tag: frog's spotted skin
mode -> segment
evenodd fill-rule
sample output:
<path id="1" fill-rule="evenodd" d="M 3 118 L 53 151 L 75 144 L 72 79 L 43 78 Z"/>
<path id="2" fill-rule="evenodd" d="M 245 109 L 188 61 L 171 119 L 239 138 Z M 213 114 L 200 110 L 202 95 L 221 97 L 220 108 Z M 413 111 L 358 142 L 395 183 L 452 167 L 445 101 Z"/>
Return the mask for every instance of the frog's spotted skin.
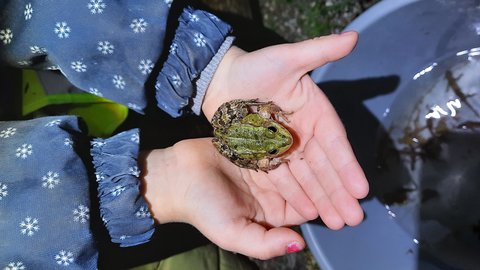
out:
<path id="1" fill-rule="evenodd" d="M 279 107 L 271 101 L 267 102 L 260 102 L 255 99 L 250 100 L 233 100 L 220 106 L 212 118 L 212 125 L 214 129 L 214 136 L 213 143 L 220 153 L 239 167 L 257 170 L 268 171 L 276 168 L 282 163 L 289 160 L 279 157 L 292 146 L 293 139 L 289 131 L 274 119 L 273 114 L 276 119 L 281 118 L 286 119 L 286 113 Z"/>

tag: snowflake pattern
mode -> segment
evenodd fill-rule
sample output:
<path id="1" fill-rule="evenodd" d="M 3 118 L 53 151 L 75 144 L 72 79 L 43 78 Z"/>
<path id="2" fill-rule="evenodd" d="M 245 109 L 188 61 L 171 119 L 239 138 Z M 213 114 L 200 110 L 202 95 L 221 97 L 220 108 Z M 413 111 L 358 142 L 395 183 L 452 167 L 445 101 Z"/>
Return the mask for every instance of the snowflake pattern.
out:
<path id="1" fill-rule="evenodd" d="M 177 87 L 178 87 L 182 84 L 181 82 L 181 78 L 177 75 L 173 75 L 175 76 L 171 76 L 171 78 L 170 78 L 173 85 Z"/>
<path id="2" fill-rule="evenodd" d="M 27 3 L 29 4 L 26 4 L 24 11 L 24 16 L 25 20 L 30 20 L 32 18 L 33 10 L 31 3 Z"/>
<path id="3" fill-rule="evenodd" d="M 46 126 L 44 127 L 49 127 L 58 126 L 61 122 L 61 120 L 57 119 L 55 120 L 50 121 L 44 125 Z"/>
<path id="4" fill-rule="evenodd" d="M 166 0 L 164 1 L 167 6 L 170 7 L 171 7 L 171 5 L 173 1 L 174 0 Z"/>
<path id="5" fill-rule="evenodd" d="M 26 239 L 31 239 L 45 234 L 46 228 L 44 217 L 33 213 L 25 213 L 21 216 L 13 219 L 14 225 Z M 52 168 L 52 172 L 45 170 L 36 176 L 36 186 L 45 192 L 49 189 L 57 190 L 66 186 L 67 182 L 62 173 Z M 60 39 L 74 39 L 77 26 L 67 18 L 54 20 L 47 24 L 47 36 L 55 39 L 54 34 Z M 113 54 L 118 54 L 119 50 L 117 43 L 113 39 L 108 41 L 109 37 L 99 37 L 91 40 L 91 50 L 99 56 Z M 36 143 L 29 141 L 20 141 L 18 145 L 13 143 L 13 148 L 9 155 L 14 160 L 13 154 L 19 159 L 33 159 L 34 149 L 36 155 L 42 152 Z M 129 17 L 125 26 L 131 37 L 137 36 L 133 33 L 143 33 L 151 31 L 149 23 L 151 23 L 148 17 L 134 19 Z M 58 265 L 67 266 L 73 264 L 76 259 L 74 255 L 75 250 L 57 248 L 48 258 L 52 263 L 56 261 Z M 89 223 L 89 207 L 79 204 L 67 208 L 67 217 L 72 224 L 72 219 L 79 223 Z M 100 14 L 110 11 L 110 7 L 106 0 L 86 0 L 81 7 L 84 13 Z M 28 0 L 20 5 L 19 18 L 32 21 L 37 19 L 39 7 L 31 4 Z M 114 86 L 120 90 L 130 86 L 132 79 L 124 74 L 113 72 L 107 75 L 107 85 L 110 78 L 114 84 L 109 87 Z M 138 64 L 136 76 L 142 74 L 149 75 L 154 67 L 153 58 L 148 59 L 151 55 L 136 58 L 134 63 Z M 74 58 L 67 62 L 71 64 L 70 75 L 73 71 L 80 72 L 92 72 L 94 65 L 86 59 Z M 15 28 L 0 28 L 0 44 L 8 44 L 16 42 L 18 38 Z M 0 185 L 0 201 L 7 202 L 16 195 L 12 185 L 3 181 Z M 42 43 L 27 44 L 25 52 L 33 54 L 33 56 L 46 54 L 47 50 Z M 4 130 L 0 130 L 0 140 L 16 136 L 23 135 L 23 128 L 19 131 L 15 128 L 6 126 Z M 188 44 L 193 42 L 197 46 L 202 47 L 206 46 L 206 39 L 202 34 L 198 33 L 193 36 L 189 36 Z M 146 218 L 151 216 L 148 207 L 141 207 L 135 213 L 136 218 Z M 11 262 L 7 265 L 0 265 L 5 269 L 25 269 L 24 262 Z M 183 53 L 183 43 L 172 43 L 169 50 L 171 54 Z M 57 143 L 57 147 L 66 149 L 61 146 L 62 142 L 65 147 L 73 147 L 74 141 L 70 138 L 63 137 Z M 123 192 L 127 192 L 125 187 L 115 185 L 111 191 L 112 196 L 120 196 Z M 44 122 L 45 127 L 52 127 L 60 125 L 63 121 L 50 119 Z M 141 175 L 138 166 L 128 168 L 129 173 L 136 176 Z M 140 142 L 139 133 L 134 133 L 129 139 L 136 144 Z M 179 76 L 170 76 L 174 85 L 178 86 L 182 83 Z M 98 96 L 104 96 L 97 88 L 91 87 L 89 92 Z M 201 19 L 195 14 L 189 14 L 190 21 L 197 22 Z M 134 103 L 128 103 L 129 108 L 141 110 L 141 106 Z M 32 61 L 25 60 L 17 63 L 24 66 L 31 65 Z M 106 143 L 102 141 L 91 143 L 94 147 L 102 146 Z M 97 181 L 102 181 L 106 176 L 96 173 Z M 165 4 L 170 6 L 173 0 L 164 0 Z M 58 66 L 51 66 L 46 69 L 58 69 Z M 143 105 L 143 99 L 138 101 L 133 101 Z M 36 145 L 35 150 L 30 142 Z M 123 239 L 131 236 L 123 235 Z M 18 238 L 19 233 L 14 231 Z M 107 87 L 100 89 L 106 91 Z M 90 17 L 102 17 L 93 15 Z M 42 220 L 42 226 L 38 224 Z M 38 231 L 42 227 L 42 232 Z"/>
<path id="6" fill-rule="evenodd" d="M 129 174 L 133 175 L 137 177 L 139 177 L 141 172 L 140 171 L 138 167 L 136 166 L 132 166 L 134 167 L 131 167 L 127 170 L 129 170 Z"/>
<path id="7" fill-rule="evenodd" d="M 102 97 L 103 97 L 103 95 L 97 88 L 91 87 L 89 89 L 89 93 L 90 93 L 97 96 Z"/>
<path id="8" fill-rule="evenodd" d="M 54 66 L 50 66 L 45 69 L 49 70 L 59 70 L 60 68 L 56 65 L 52 65 Z"/>
<path id="9" fill-rule="evenodd" d="M 154 66 L 153 62 L 149 59 L 142 59 L 140 62 L 139 66 L 138 64 L 138 69 L 140 70 L 142 74 L 146 75 L 150 74 Z"/>
<path id="10" fill-rule="evenodd" d="M 130 140 L 133 142 L 138 144 L 140 141 L 139 133 L 138 132 L 133 134 L 132 133 Z"/>
<path id="11" fill-rule="evenodd" d="M 101 141 L 97 140 L 94 140 L 91 144 L 93 145 L 91 146 L 98 148 L 98 147 L 102 147 L 102 146 L 106 145 L 106 142 Z"/>
<path id="12" fill-rule="evenodd" d="M 143 33 L 145 32 L 148 25 L 148 23 L 142 18 L 138 18 L 140 19 L 133 19 L 130 25 L 130 27 L 133 31 L 135 33 Z"/>
<path id="13" fill-rule="evenodd" d="M 73 143 L 74 143 L 72 139 L 70 138 L 65 138 L 64 140 L 64 144 L 63 142 L 64 146 L 66 146 L 72 148 L 73 148 Z"/>
<path id="14" fill-rule="evenodd" d="M 173 43 L 170 45 L 169 52 L 170 53 L 174 55 L 177 53 L 178 48 L 178 44 L 177 43 Z"/>
<path id="15" fill-rule="evenodd" d="M 43 54 L 47 52 L 48 51 L 44 48 L 37 46 L 30 46 L 30 50 L 32 54 Z"/>
<path id="16" fill-rule="evenodd" d="M 71 29 L 66 22 L 56 22 L 54 30 L 55 34 L 57 34 L 58 38 L 62 39 L 70 37 Z"/>
<path id="17" fill-rule="evenodd" d="M 101 53 L 105 55 L 109 54 L 113 54 L 115 46 L 108 41 L 99 41 L 98 44 L 97 48 Z"/>
<path id="18" fill-rule="evenodd" d="M 219 22 L 220 20 L 216 15 L 210 14 L 209 13 L 209 18 L 214 21 Z"/>
<path id="19" fill-rule="evenodd" d="M 31 65 L 31 61 L 23 60 L 22 61 L 18 61 L 17 64 L 20 66 L 27 66 Z"/>
<path id="20" fill-rule="evenodd" d="M 16 151 L 16 157 L 18 158 L 25 159 L 31 155 L 33 154 L 33 146 L 30 144 L 22 144 L 22 146 L 17 148 Z"/>
<path id="21" fill-rule="evenodd" d="M 189 14 L 189 20 L 192 22 L 198 22 L 200 20 L 198 16 L 198 15 L 190 13 Z"/>
<path id="22" fill-rule="evenodd" d="M 114 77 L 112 81 L 114 85 L 117 89 L 124 89 L 126 85 L 126 83 L 122 76 L 120 75 L 114 75 Z"/>
<path id="23" fill-rule="evenodd" d="M 96 181 L 99 182 L 103 181 L 105 178 L 105 176 L 101 173 L 95 173 Z"/>
<path id="24" fill-rule="evenodd" d="M 8 263 L 8 265 L 3 269 L 6 270 L 22 270 L 26 269 L 24 263 L 19 261 L 17 262 L 12 262 Z"/>
<path id="25" fill-rule="evenodd" d="M 87 67 L 83 62 L 79 61 L 73 61 L 75 62 L 71 62 L 71 67 L 74 71 L 79 72 L 85 72 L 87 71 Z"/>
<path id="26" fill-rule="evenodd" d="M 54 258 L 55 258 L 56 263 L 63 266 L 68 266 L 72 263 L 74 262 L 74 256 L 72 252 L 70 251 L 61 250 L 58 254 L 56 254 Z"/>
<path id="27" fill-rule="evenodd" d="M 50 189 L 52 189 L 60 183 L 59 174 L 56 172 L 49 171 L 46 175 L 42 176 L 42 187 Z"/>
<path id="28" fill-rule="evenodd" d="M 38 232 L 40 228 L 39 225 L 38 219 L 29 217 L 27 217 L 22 221 L 20 223 L 20 230 L 21 234 L 29 236 L 33 236 L 36 232 Z"/>
<path id="29" fill-rule="evenodd" d="M 75 222 L 86 223 L 89 219 L 90 218 L 89 213 L 89 208 L 83 205 L 79 205 L 76 209 L 73 210 L 73 218 Z"/>
<path id="30" fill-rule="evenodd" d="M 126 188 L 122 186 L 118 185 L 116 186 L 111 190 L 111 194 L 116 197 L 120 195 L 121 195 L 122 192 L 126 190 Z"/>
<path id="31" fill-rule="evenodd" d="M 103 2 L 103 0 L 89 0 L 91 1 L 87 4 L 87 8 L 90 10 L 91 14 L 99 14 L 103 13 L 103 12 L 106 7 L 106 3 Z"/>
<path id="32" fill-rule="evenodd" d="M 8 186 L 5 184 L 1 182 L 0 183 L 0 201 L 8 195 Z"/>
<path id="33" fill-rule="evenodd" d="M 0 30 L 0 39 L 3 43 L 5 45 L 10 44 L 13 38 L 13 34 L 11 30 L 12 29 L 6 28 L 8 29 L 4 29 Z"/>
<path id="34" fill-rule="evenodd" d="M 127 103 L 127 107 L 128 107 L 133 110 L 139 111 L 142 110 L 141 106 L 138 105 L 134 103 Z"/>
<path id="35" fill-rule="evenodd" d="M 0 131 L 0 138 L 7 138 L 11 137 L 16 134 L 17 129 L 12 127 L 10 127 L 4 130 Z"/>
<path id="36" fill-rule="evenodd" d="M 194 42 L 197 47 L 205 47 L 206 45 L 206 40 L 204 35 L 200 33 L 195 33 L 193 39 Z"/>
<path id="37" fill-rule="evenodd" d="M 143 206 L 141 206 L 137 212 L 135 214 L 136 217 L 140 219 L 142 218 L 146 218 L 151 216 L 151 215 L 147 207 Z"/>

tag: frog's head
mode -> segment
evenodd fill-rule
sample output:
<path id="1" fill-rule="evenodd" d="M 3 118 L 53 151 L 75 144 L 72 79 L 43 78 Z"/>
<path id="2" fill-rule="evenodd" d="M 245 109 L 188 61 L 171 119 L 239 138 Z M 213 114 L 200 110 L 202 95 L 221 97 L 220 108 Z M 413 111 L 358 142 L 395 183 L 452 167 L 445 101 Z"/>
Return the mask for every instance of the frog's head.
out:
<path id="1" fill-rule="evenodd" d="M 274 121 L 265 121 L 263 129 L 263 135 L 260 140 L 266 152 L 266 156 L 273 157 L 279 156 L 286 152 L 291 146 L 293 142 L 293 139 L 291 134 L 285 127 L 278 123 Z"/>
<path id="2" fill-rule="evenodd" d="M 287 151 L 291 146 L 293 142 L 292 136 L 288 130 L 276 121 L 262 118 L 257 114 L 250 114 L 240 122 L 235 123 L 230 126 L 225 134 L 221 136 L 226 146 L 238 156 L 244 159 L 257 160 L 268 158 L 273 158 L 281 155 Z"/>

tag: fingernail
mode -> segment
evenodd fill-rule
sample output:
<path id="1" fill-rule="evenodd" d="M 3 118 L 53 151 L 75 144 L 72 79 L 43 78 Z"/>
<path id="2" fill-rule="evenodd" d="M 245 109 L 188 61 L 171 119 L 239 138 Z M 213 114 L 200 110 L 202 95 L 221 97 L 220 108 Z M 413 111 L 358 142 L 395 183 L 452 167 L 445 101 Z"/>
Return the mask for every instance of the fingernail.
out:
<path id="1" fill-rule="evenodd" d="M 355 33 L 355 31 L 352 31 L 351 30 L 343 32 L 339 35 L 344 36 L 345 36 Z"/>
<path id="2" fill-rule="evenodd" d="M 301 243 L 294 241 L 296 242 L 293 242 L 287 245 L 287 253 L 293 253 L 301 251 L 303 249 L 300 244 Z"/>

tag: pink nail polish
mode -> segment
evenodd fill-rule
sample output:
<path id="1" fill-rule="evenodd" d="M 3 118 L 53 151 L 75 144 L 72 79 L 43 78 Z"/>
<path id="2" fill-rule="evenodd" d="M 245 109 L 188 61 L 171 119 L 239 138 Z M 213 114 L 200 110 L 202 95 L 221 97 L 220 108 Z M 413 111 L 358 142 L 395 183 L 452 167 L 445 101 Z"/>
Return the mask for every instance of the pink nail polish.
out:
<path id="1" fill-rule="evenodd" d="M 293 242 L 287 245 L 287 253 L 293 253 L 301 251 L 302 249 L 300 245 L 301 244 L 297 242 Z"/>

